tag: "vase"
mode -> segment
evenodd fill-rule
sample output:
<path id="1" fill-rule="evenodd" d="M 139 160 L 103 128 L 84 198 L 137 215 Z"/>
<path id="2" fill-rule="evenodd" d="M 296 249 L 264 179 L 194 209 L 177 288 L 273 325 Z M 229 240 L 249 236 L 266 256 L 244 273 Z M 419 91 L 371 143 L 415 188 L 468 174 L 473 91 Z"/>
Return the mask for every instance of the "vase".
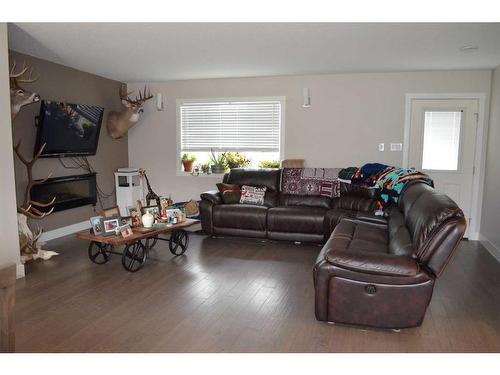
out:
<path id="1" fill-rule="evenodd" d="M 223 165 L 215 165 L 215 164 L 211 166 L 211 170 L 213 174 L 220 174 L 224 173 L 225 169 Z"/>
<path id="2" fill-rule="evenodd" d="M 144 227 L 147 228 L 151 228 L 153 225 L 154 221 L 154 217 L 151 213 L 147 212 L 142 216 L 142 222 Z"/>
<path id="3" fill-rule="evenodd" d="M 194 161 L 192 160 L 182 160 L 183 168 L 185 172 L 191 173 L 193 169 L 193 165 Z"/>

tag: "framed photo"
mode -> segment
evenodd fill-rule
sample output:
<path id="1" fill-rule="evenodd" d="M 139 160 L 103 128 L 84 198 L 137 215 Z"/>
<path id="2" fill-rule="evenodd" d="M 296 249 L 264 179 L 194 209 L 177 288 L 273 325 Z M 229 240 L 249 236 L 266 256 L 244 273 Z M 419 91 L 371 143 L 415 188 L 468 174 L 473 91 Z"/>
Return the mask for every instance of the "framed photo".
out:
<path id="1" fill-rule="evenodd" d="M 102 226 L 102 222 L 100 221 L 104 218 L 101 216 L 90 217 L 91 228 L 94 235 L 102 235 L 104 230 Z"/>
<path id="2" fill-rule="evenodd" d="M 152 214 L 155 218 L 160 216 L 160 211 L 158 207 L 159 206 L 153 205 L 151 206 L 147 206 L 143 207 L 143 214 L 144 214 L 148 212 Z"/>
<path id="3" fill-rule="evenodd" d="M 134 218 L 131 216 L 121 217 L 121 225 L 129 225 L 131 227 L 135 226 L 134 225 Z"/>
<path id="4" fill-rule="evenodd" d="M 118 229 L 123 238 L 125 238 L 129 237 L 133 235 L 133 232 L 131 228 L 128 224 L 127 224 L 120 226 Z"/>
<path id="5" fill-rule="evenodd" d="M 111 207 L 109 208 L 103 209 L 103 216 L 106 218 L 115 217 L 120 215 L 119 207 L 117 206 L 113 207 Z"/>
<path id="6" fill-rule="evenodd" d="M 127 209 L 128 216 L 132 218 L 133 227 L 138 227 L 142 225 L 142 213 L 138 210 L 136 206 L 128 206 Z"/>
<path id="7" fill-rule="evenodd" d="M 107 236 L 110 235 L 114 235 L 116 231 L 116 229 L 120 227 L 120 218 L 118 217 L 114 217 L 110 218 L 104 218 L 102 219 L 103 235 Z"/>
<path id="8" fill-rule="evenodd" d="M 136 206 L 135 206 L 129 206 L 126 208 L 127 214 L 127 215 L 132 217 L 136 215 L 134 214 L 138 212 L 138 210 Z"/>

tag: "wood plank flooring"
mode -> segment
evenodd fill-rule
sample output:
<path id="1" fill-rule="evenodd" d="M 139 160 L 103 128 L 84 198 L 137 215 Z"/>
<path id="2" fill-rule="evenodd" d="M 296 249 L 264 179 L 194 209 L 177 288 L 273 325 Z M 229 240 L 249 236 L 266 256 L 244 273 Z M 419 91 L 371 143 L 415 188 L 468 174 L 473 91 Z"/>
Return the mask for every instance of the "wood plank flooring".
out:
<path id="1" fill-rule="evenodd" d="M 38 261 L 27 266 L 27 277 L 17 282 L 16 327 L 16 350 L 20 352 L 496 352 L 500 351 L 500 264 L 476 241 L 464 241 L 436 286 L 433 298 L 422 327 L 395 332 L 379 330 L 371 330 L 321 323 L 315 320 L 312 275 L 312 267 L 321 246 L 229 238 L 219 239 L 193 234 L 187 255 L 175 258 L 169 253 L 164 242 L 159 242 L 142 270 L 132 275 L 122 268 L 120 256 L 114 256 L 106 265 L 95 265 L 87 259 L 87 244 L 70 236 L 50 242 L 45 248 L 61 253 L 49 261 Z"/>

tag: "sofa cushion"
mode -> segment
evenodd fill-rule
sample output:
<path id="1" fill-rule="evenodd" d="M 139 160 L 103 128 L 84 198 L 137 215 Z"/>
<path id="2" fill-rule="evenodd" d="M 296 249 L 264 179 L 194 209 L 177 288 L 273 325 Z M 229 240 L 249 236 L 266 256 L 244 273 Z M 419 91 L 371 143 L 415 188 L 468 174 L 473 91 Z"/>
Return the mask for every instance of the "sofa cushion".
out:
<path id="1" fill-rule="evenodd" d="M 390 241 L 389 244 L 389 252 L 392 254 L 397 255 L 414 256 L 415 251 L 412 238 L 405 224 L 404 216 L 397 207 L 393 207 L 390 211 L 390 216 L 388 222 L 388 228 Z"/>
<path id="2" fill-rule="evenodd" d="M 327 197 L 323 196 L 300 195 L 280 194 L 280 206 L 299 206 L 312 207 L 331 208 L 331 199 Z"/>
<path id="3" fill-rule="evenodd" d="M 345 218 L 358 219 L 358 220 L 370 222 L 378 224 L 387 224 L 387 219 L 384 217 L 375 215 L 370 212 L 363 212 L 337 208 L 332 209 L 328 210 L 325 216 L 324 227 L 326 238 L 328 238 L 341 219 Z"/>
<path id="4" fill-rule="evenodd" d="M 370 273 L 393 276 L 414 276 L 418 273 L 419 269 L 418 263 L 410 257 L 391 254 L 389 247 L 389 234 L 387 226 L 374 223 L 365 222 L 358 220 L 342 219 L 333 232 L 330 238 L 325 245 L 325 259 L 329 262 L 337 266 L 360 272 Z"/>
<path id="5" fill-rule="evenodd" d="M 213 206 L 213 223 L 214 227 L 221 227 L 260 230 L 261 231 L 266 231 L 266 224 L 268 207 L 262 206 L 250 205 L 242 204 L 221 204 Z"/>
<path id="6" fill-rule="evenodd" d="M 279 192 L 281 173 L 281 169 L 247 169 L 237 168 L 231 170 L 224 178 L 224 182 L 230 184 L 236 184 L 240 186 L 247 185 L 253 186 L 266 187 L 266 192 Z"/>
<path id="7" fill-rule="evenodd" d="M 347 195 L 332 199 L 332 208 L 338 208 L 347 210 L 368 212 L 376 210 L 376 200 L 373 198 L 369 198 L 356 195 Z"/>
<path id="8" fill-rule="evenodd" d="M 371 188 L 367 188 L 359 185 L 341 182 L 340 187 L 340 196 L 355 196 L 365 198 L 376 198 L 377 193 L 377 189 Z"/>
<path id="9" fill-rule="evenodd" d="M 273 232 L 293 232 L 300 233 L 323 234 L 324 217 L 327 211 L 327 208 L 313 207 L 291 206 L 281 207 L 270 208 L 268 214 L 268 231 Z"/>

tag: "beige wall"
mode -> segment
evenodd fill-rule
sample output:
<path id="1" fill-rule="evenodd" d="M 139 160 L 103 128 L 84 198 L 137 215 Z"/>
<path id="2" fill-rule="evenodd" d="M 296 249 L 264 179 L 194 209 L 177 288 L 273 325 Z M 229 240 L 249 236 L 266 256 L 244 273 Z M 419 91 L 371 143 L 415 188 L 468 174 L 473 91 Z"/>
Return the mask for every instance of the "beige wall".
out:
<path id="1" fill-rule="evenodd" d="M 146 167 L 153 187 L 159 195 L 172 193 L 175 201 L 198 197 L 201 191 L 213 188 L 218 178 L 208 177 L 176 176 L 176 115 L 175 100 L 179 98 L 240 97 L 263 96 L 286 96 L 284 154 L 286 158 L 305 158 L 309 166 L 322 167 L 339 167 L 360 165 L 366 162 L 380 162 L 392 165 L 402 165 L 402 152 L 389 152 L 388 143 L 403 142 L 406 93 L 440 93 L 479 92 L 489 94 L 491 71 L 448 71 L 397 73 L 319 75 L 177 81 L 150 83 L 152 93 L 163 92 L 167 109 L 163 112 L 156 111 L 154 100 L 148 102 L 141 122 L 129 132 L 129 161 L 132 166 Z M 307 109 L 302 108 L 302 94 L 304 86 L 310 88 L 312 107 Z M 386 152 L 378 152 L 378 143 L 386 143 Z M 143 84 L 129 84 L 129 89 L 141 87 Z"/>
<path id="2" fill-rule="evenodd" d="M 484 188 L 481 227 L 481 233 L 485 238 L 490 249 L 493 247 L 500 259 L 500 66 L 493 71 L 491 96 L 490 113 L 487 151 Z"/>
<path id="3" fill-rule="evenodd" d="M 83 104 L 97 105 L 105 108 L 98 147 L 97 155 L 87 157 L 97 173 L 97 181 L 104 193 L 111 193 L 114 188 L 114 172 L 117 168 L 128 165 L 128 146 L 127 139 L 114 140 L 109 137 L 106 130 L 106 118 L 110 110 L 117 110 L 121 109 L 118 93 L 121 83 L 91 74 L 11 51 L 11 58 L 15 58 L 19 65 L 25 61 L 33 66 L 36 73 L 40 78 L 34 83 L 25 86 L 28 90 L 37 92 L 44 99 Z M 34 104 L 24 107 L 14 121 L 13 137 L 15 142 L 22 139 L 22 152 L 27 156 L 32 157 L 36 133 L 34 118 L 39 115 L 40 104 Z M 88 205 L 55 213 L 36 223 L 46 230 L 50 230 L 84 221 L 95 215 L 94 207 Z M 34 178 L 44 178 L 52 171 L 54 177 L 59 176 L 72 175 L 85 173 L 82 169 L 70 170 L 63 168 L 57 159 L 51 158 L 41 158 L 34 167 Z M 27 180 L 25 168 L 16 157 L 15 163 L 17 195 L 18 199 L 22 199 Z M 115 194 L 103 203 L 107 207 L 115 204 Z M 71 164 L 70 160 L 64 159 L 65 164 Z"/>
<path id="4" fill-rule="evenodd" d="M 20 263 L 17 227 L 16 201 L 13 160 L 12 143 L 12 131 L 10 113 L 9 74 L 8 56 L 7 35 L 7 25 L 4 23 L 0 23 L 0 168 L 1 172 L 0 185 L 0 205 L 1 209 L 0 220 L 0 231 L 1 235 L 0 250 L 0 264 L 9 262 Z"/>

